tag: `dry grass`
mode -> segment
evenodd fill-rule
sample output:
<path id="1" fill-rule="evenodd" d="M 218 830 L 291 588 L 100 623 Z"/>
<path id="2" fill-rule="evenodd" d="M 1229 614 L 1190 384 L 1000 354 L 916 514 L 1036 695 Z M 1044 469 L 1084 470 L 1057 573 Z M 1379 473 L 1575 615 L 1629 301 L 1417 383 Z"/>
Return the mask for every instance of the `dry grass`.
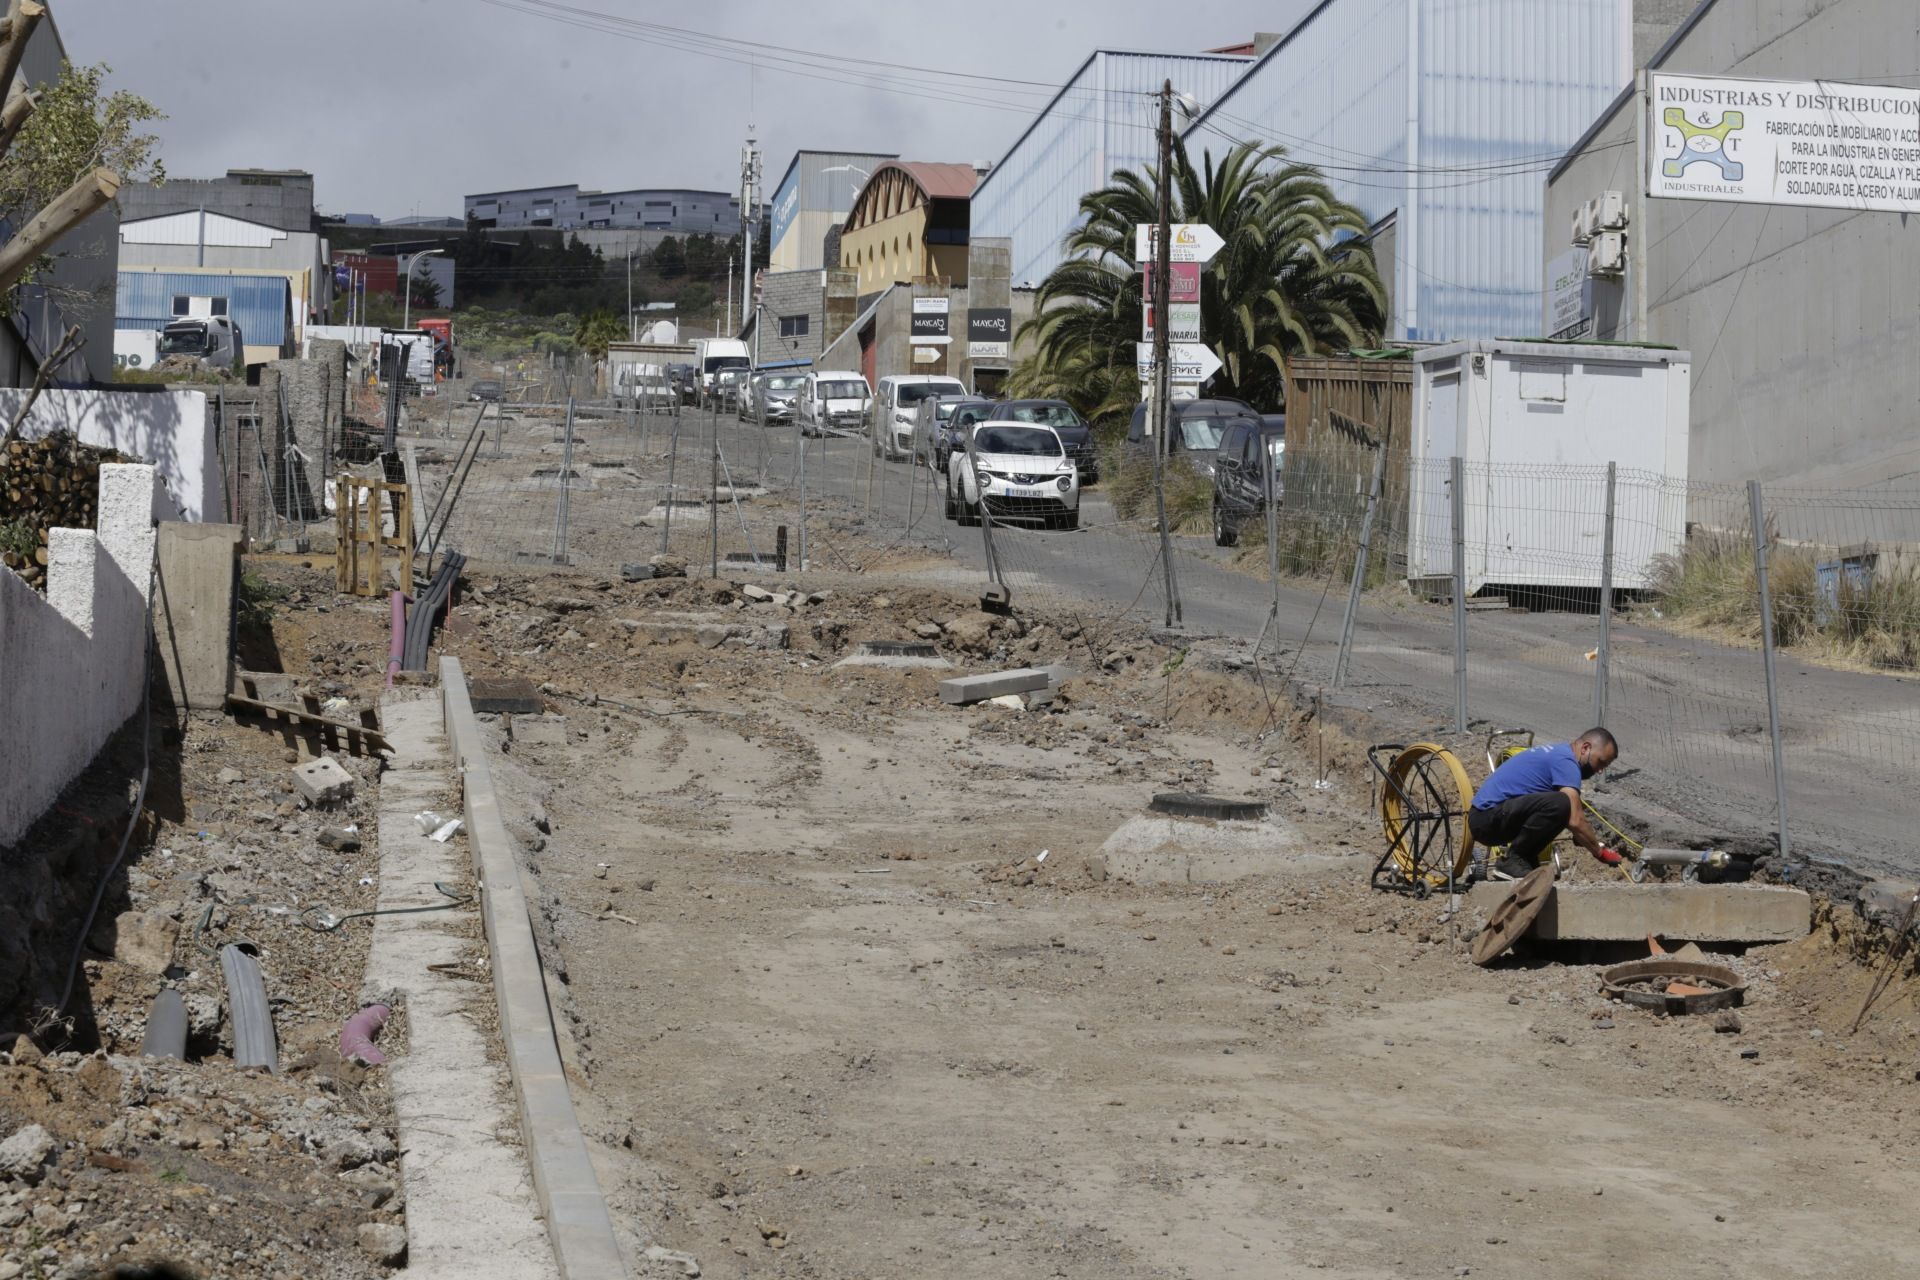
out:
<path id="1" fill-rule="evenodd" d="M 1152 458 L 1129 453 L 1120 448 L 1108 448 L 1102 461 L 1101 478 L 1109 500 L 1120 519 L 1153 518 L 1155 514 Z M 1212 480 L 1178 456 L 1166 463 L 1164 486 L 1168 526 L 1173 532 L 1189 534 L 1208 533 L 1211 529 L 1213 490 Z"/>
<path id="2" fill-rule="evenodd" d="M 1774 544 L 1769 561 L 1769 584 L 1778 646 L 1803 655 L 1886 670 L 1920 671 L 1920 556 L 1900 550 L 1881 551 L 1869 580 L 1858 588 L 1843 574 L 1834 605 L 1823 604 L 1818 589 L 1817 564 L 1832 557 L 1827 550 Z M 1670 621 L 1715 632 L 1757 646 L 1761 639 L 1758 593 L 1752 550 L 1745 537 L 1727 534 L 1697 534 L 1680 554 L 1662 558 L 1655 571 L 1656 605 Z"/>

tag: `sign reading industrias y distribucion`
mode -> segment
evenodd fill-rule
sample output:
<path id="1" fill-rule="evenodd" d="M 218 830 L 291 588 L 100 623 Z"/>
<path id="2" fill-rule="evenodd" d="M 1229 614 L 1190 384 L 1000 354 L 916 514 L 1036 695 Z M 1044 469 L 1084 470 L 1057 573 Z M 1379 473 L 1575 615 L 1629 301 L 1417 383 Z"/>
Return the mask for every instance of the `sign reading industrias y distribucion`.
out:
<path id="1" fill-rule="evenodd" d="M 1920 213 L 1920 90 L 1838 83 L 1749 80 L 1653 73 L 1649 78 L 1648 192 L 1650 196 Z"/>

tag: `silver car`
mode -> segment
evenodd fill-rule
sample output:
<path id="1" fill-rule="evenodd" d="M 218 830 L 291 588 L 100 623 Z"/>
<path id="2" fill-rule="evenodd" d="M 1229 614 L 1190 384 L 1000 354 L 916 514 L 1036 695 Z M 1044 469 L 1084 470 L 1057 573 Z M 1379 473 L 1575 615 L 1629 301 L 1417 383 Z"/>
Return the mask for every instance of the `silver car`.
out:
<path id="1" fill-rule="evenodd" d="M 740 417 L 742 421 L 757 421 L 769 425 L 789 425 L 794 421 L 797 410 L 797 399 L 806 382 L 805 373 L 796 370 L 755 374 L 741 403 Z"/>

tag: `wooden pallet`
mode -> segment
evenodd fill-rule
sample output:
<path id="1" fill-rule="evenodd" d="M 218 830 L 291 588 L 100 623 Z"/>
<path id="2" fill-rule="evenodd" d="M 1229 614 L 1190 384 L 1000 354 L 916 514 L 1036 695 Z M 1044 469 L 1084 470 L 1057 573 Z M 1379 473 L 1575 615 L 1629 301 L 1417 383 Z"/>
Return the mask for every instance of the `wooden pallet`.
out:
<path id="1" fill-rule="evenodd" d="M 342 474 L 336 478 L 336 586 L 340 593 L 376 597 L 385 592 L 385 547 L 399 552 L 398 575 L 399 589 L 410 597 L 413 593 L 414 530 L 410 486 Z M 382 534 L 383 494 L 390 501 L 394 535 Z"/>
<path id="2" fill-rule="evenodd" d="M 297 708 L 261 699 L 255 680 L 243 674 L 239 679 L 241 692 L 227 694 L 225 708 L 235 716 L 251 715 L 263 718 L 269 728 L 277 728 L 288 746 L 293 746 L 297 739 L 317 739 L 330 751 L 346 750 L 350 754 L 391 753 L 392 749 L 379 727 L 376 715 L 371 709 L 361 711 L 359 723 L 333 719 L 322 714 L 318 697 L 311 694 L 301 694 L 302 706 Z"/>

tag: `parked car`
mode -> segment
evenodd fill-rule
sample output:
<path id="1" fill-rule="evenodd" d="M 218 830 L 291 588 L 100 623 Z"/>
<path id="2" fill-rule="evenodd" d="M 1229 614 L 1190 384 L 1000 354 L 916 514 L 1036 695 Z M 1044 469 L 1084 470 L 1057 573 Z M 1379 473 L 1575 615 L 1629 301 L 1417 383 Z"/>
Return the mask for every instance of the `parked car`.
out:
<path id="1" fill-rule="evenodd" d="M 495 379 L 482 379 L 473 383 L 469 390 L 469 400 L 473 402 L 500 403 L 504 398 L 503 382 Z"/>
<path id="2" fill-rule="evenodd" d="M 880 379 L 875 389 L 876 423 L 872 445 L 876 456 L 891 458 L 911 457 L 919 403 L 934 394 L 966 394 L 966 388 L 959 379 L 941 375 L 893 375 Z"/>
<path id="3" fill-rule="evenodd" d="M 1168 457 L 1183 459 L 1203 476 L 1211 477 L 1221 441 L 1229 424 L 1238 420 L 1259 424 L 1261 415 L 1244 402 L 1229 397 L 1172 402 Z M 1143 402 L 1135 408 L 1129 427 L 1126 443 L 1129 452 L 1148 456 L 1151 441 L 1147 429 L 1147 405 Z"/>
<path id="4" fill-rule="evenodd" d="M 996 404 L 989 416 L 990 421 L 1023 422 L 1049 426 L 1059 434 L 1065 447 L 1078 466 L 1080 482 L 1084 484 L 1098 483 L 1099 477 L 1098 458 L 1090 426 L 1071 405 L 1061 400 L 1028 399 L 1003 401 Z"/>
<path id="5" fill-rule="evenodd" d="M 736 406 L 740 398 L 743 386 L 751 371 L 744 367 L 727 367 L 719 370 L 714 375 L 712 393 L 712 404 L 716 412 L 723 412 Z"/>
<path id="6" fill-rule="evenodd" d="M 1079 525 L 1080 487 L 1079 470 L 1054 427 L 988 419 L 971 427 L 971 466 L 964 438 L 947 474 L 945 513 L 963 525 L 978 525 L 983 513 L 998 523 L 1020 523 L 1074 531 Z"/>
<path id="7" fill-rule="evenodd" d="M 806 375 L 803 371 L 789 370 L 756 374 L 748 385 L 748 394 L 742 398 L 740 416 L 743 421 L 757 421 L 769 425 L 785 425 L 794 422 L 797 399 L 805 385 Z"/>
<path id="8" fill-rule="evenodd" d="M 857 372 L 818 371 L 807 375 L 798 399 L 798 417 L 803 435 L 814 436 L 857 433 L 863 430 L 872 399 L 871 391 L 863 375 Z"/>
<path id="9" fill-rule="evenodd" d="M 952 429 L 956 412 L 963 408 L 975 408 L 979 411 L 966 415 L 966 421 L 983 420 L 992 403 L 985 398 L 962 393 L 941 392 L 923 399 L 919 405 L 914 428 L 912 451 L 913 460 L 943 472 L 946 468 L 946 456 L 952 447 L 948 432 Z"/>
<path id="10" fill-rule="evenodd" d="M 696 403 L 698 391 L 697 372 L 695 366 L 689 363 L 675 363 L 669 365 L 667 370 L 669 379 L 682 404 L 690 405 Z"/>
<path id="11" fill-rule="evenodd" d="M 1263 415 L 1256 421 L 1238 418 L 1229 421 L 1216 453 L 1213 474 L 1213 525 L 1215 546 L 1230 547 L 1237 543 L 1244 524 L 1265 517 L 1267 473 L 1271 469 L 1275 505 L 1280 504 L 1285 442 L 1285 415 Z"/>

